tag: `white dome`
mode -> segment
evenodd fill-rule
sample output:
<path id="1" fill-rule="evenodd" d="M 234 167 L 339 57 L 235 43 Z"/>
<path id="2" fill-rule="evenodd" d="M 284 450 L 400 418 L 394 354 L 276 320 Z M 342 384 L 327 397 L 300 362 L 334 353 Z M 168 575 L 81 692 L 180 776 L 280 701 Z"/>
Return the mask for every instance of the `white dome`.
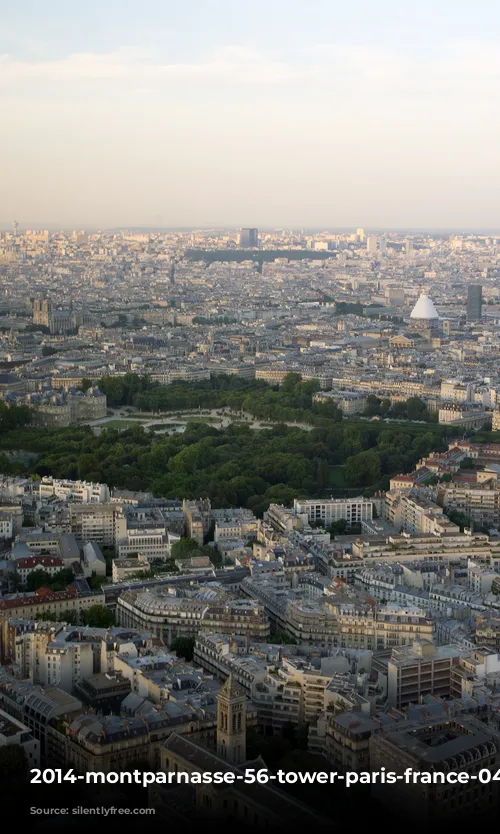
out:
<path id="1" fill-rule="evenodd" d="M 430 297 L 425 294 L 421 294 L 411 313 L 410 318 L 415 319 L 438 319 L 439 315 Z"/>

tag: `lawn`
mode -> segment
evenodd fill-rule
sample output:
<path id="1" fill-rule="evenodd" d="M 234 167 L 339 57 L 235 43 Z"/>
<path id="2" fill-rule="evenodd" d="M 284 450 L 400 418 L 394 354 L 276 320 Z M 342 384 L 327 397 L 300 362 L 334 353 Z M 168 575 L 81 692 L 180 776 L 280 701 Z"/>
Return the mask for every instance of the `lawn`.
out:
<path id="1" fill-rule="evenodd" d="M 105 429 L 110 428 L 114 429 L 125 430 L 133 427 L 138 425 L 142 425 L 140 421 L 136 420 L 119 419 L 115 419 L 101 424 L 99 428 Z"/>

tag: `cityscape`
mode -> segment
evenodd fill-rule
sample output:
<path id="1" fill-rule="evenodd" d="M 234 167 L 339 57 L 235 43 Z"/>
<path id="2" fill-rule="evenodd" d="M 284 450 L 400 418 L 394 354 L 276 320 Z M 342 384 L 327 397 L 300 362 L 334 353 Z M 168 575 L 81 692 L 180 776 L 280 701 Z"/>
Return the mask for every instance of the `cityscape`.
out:
<path id="1" fill-rule="evenodd" d="M 468 763 L 496 768 L 500 737 L 500 430 L 500 236 L 381 233 L 358 228 L 349 233 L 246 229 L 161 232 L 24 230 L 18 223 L 1 237 L 1 454 L 0 505 L 1 743 L 18 742 L 31 764 L 102 773 L 145 763 L 163 770 L 241 768 L 258 760 L 262 768 L 311 766 L 359 772 L 393 761 L 401 769 L 426 763 L 425 748 L 407 749 L 408 733 L 453 731 L 453 746 Z M 307 802 L 262 785 L 248 797 L 247 786 L 221 790 L 168 786 L 151 788 L 147 799 L 168 819 L 251 817 L 252 822 L 334 817 L 338 794 Z M 496 808 L 495 785 L 480 794 L 435 786 L 440 816 Z M 369 801 L 392 815 L 408 807 L 406 791 L 372 785 Z M 414 792 L 415 813 L 426 818 L 433 805 Z M 444 768 L 451 754 L 443 743 L 439 761 Z M 221 730 L 221 714 L 230 714 L 228 729 Z"/>
<path id="2" fill-rule="evenodd" d="M 0 41 L 0 93 L 5 120 L 0 208 L 0 821 L 6 827 L 14 811 L 37 831 L 71 822 L 87 829 L 97 814 L 104 829 L 141 815 L 180 830 L 307 830 L 411 826 L 444 832 L 448 825 L 488 825 L 500 819 L 500 228 L 496 202 L 498 45 L 492 32 L 500 13 L 481 0 L 474 16 L 460 1 L 406 11 L 391 0 L 350 10 L 337 3 L 256 0 L 250 11 L 224 0 L 203 4 L 88 2 L 88 9 L 51 0 L 44 9 L 28 0 L 26 9 L 7 9 Z"/>

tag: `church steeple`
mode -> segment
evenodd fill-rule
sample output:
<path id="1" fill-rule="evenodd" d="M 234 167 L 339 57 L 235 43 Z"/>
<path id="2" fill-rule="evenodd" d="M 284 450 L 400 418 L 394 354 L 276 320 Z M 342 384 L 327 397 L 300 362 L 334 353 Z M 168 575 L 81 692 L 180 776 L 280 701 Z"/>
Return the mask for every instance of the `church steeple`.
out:
<path id="1" fill-rule="evenodd" d="M 217 751 L 220 756 L 235 766 L 241 764 L 246 760 L 246 695 L 230 674 L 217 696 Z"/>

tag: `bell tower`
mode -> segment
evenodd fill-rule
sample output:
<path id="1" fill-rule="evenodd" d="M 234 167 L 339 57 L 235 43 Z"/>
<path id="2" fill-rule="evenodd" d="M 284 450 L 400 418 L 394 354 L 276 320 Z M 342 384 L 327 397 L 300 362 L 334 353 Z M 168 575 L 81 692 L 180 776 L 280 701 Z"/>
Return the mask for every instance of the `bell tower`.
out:
<path id="1" fill-rule="evenodd" d="M 230 674 L 217 696 L 217 754 L 233 765 L 241 765 L 246 759 L 246 696 L 242 689 L 235 683 Z"/>

